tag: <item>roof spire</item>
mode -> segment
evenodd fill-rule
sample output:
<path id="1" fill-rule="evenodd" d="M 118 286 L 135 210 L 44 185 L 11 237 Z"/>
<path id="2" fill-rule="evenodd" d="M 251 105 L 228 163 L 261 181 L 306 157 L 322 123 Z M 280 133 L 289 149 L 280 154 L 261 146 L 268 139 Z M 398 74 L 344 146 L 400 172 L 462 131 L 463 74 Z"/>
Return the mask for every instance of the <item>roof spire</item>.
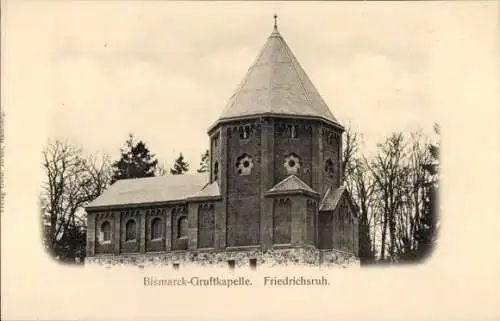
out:
<path id="1" fill-rule="evenodd" d="M 278 31 L 277 30 L 277 21 L 278 15 L 275 13 L 273 17 L 274 17 L 274 30 Z"/>

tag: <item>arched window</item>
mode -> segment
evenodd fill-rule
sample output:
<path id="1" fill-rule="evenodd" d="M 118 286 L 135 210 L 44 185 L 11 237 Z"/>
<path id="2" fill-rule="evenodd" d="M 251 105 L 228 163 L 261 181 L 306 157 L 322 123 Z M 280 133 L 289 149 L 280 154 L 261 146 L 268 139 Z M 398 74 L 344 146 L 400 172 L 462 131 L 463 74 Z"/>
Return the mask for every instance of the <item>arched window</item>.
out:
<path id="1" fill-rule="evenodd" d="M 240 126 L 239 129 L 240 139 L 244 140 L 249 139 L 250 131 L 250 126 Z"/>
<path id="2" fill-rule="evenodd" d="M 162 230 L 161 228 L 162 222 L 160 218 L 154 218 L 151 223 L 151 240 L 154 240 L 161 239 L 162 235 Z"/>
<path id="3" fill-rule="evenodd" d="M 219 162 L 215 161 L 214 168 L 214 181 L 217 181 L 218 179 L 218 174 L 219 168 L 218 163 Z"/>
<path id="4" fill-rule="evenodd" d="M 188 224 L 187 219 L 184 215 L 183 217 L 179 218 L 177 226 L 177 234 L 178 238 L 187 237 Z"/>
<path id="5" fill-rule="evenodd" d="M 107 242 L 111 241 L 111 226 L 110 222 L 106 221 L 101 224 L 101 239 L 103 242 Z"/>
<path id="6" fill-rule="evenodd" d="M 273 244 L 287 244 L 291 242 L 291 203 L 290 199 L 279 199 L 274 201 L 273 218 Z"/>
<path id="7" fill-rule="evenodd" d="M 125 240 L 128 241 L 135 240 L 136 238 L 136 224 L 135 220 L 131 219 L 132 220 L 128 220 L 125 227 Z"/>
<path id="8" fill-rule="evenodd" d="M 334 167 L 333 163 L 331 159 L 327 159 L 325 163 L 325 171 L 328 176 L 333 178 L 334 174 Z"/>
<path id="9" fill-rule="evenodd" d="M 291 138 L 297 138 L 297 125 L 288 125 L 288 137 Z"/>

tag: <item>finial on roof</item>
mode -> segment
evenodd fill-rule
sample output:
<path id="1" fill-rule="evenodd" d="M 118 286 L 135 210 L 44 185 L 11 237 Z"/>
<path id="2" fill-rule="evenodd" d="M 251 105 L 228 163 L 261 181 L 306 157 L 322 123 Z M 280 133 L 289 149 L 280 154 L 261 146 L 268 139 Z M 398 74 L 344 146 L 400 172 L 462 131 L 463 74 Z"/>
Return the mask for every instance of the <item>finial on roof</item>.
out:
<path id="1" fill-rule="evenodd" d="M 275 12 L 274 17 L 274 29 L 277 30 L 277 20 L 278 16 Z"/>

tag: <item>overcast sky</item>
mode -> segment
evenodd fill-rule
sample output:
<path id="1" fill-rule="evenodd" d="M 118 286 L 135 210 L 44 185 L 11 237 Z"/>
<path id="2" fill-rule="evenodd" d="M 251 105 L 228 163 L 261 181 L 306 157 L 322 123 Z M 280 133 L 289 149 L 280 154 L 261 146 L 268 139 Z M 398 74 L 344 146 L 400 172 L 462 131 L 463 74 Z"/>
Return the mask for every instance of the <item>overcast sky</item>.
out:
<path id="1" fill-rule="evenodd" d="M 272 31 L 274 13 L 278 14 L 279 30 L 336 117 L 344 126 L 350 122 L 372 145 L 392 131 L 413 130 L 422 127 L 427 131 L 439 117 L 440 91 L 435 85 L 447 75 L 441 64 L 448 61 L 452 46 L 462 45 L 453 30 L 463 17 L 474 15 L 474 11 L 437 2 L 417 3 L 376 2 L 260 3 L 213 2 L 209 3 L 111 1 L 107 2 L 73 1 L 65 2 L 51 2 L 10 4 L 7 8 L 7 73 L 11 90 L 8 97 L 19 107 L 13 113 L 37 115 L 40 140 L 62 135 L 70 138 L 89 152 L 104 152 L 115 158 L 130 132 L 147 144 L 168 169 L 178 153 L 183 151 L 193 169 L 198 167 L 200 155 L 208 146 L 207 129 L 217 118 Z"/>

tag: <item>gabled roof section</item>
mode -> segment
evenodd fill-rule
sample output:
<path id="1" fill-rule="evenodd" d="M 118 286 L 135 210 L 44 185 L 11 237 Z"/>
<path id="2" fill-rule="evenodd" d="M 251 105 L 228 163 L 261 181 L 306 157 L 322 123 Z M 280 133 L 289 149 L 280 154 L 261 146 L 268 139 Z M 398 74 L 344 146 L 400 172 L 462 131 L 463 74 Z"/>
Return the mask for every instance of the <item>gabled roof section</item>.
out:
<path id="1" fill-rule="evenodd" d="M 192 195 L 197 193 L 208 184 L 208 175 L 204 174 L 185 174 L 183 175 L 167 175 L 155 177 L 127 179 L 117 181 L 86 207 L 88 209 L 93 208 L 143 204 L 165 202 L 181 201 Z M 212 186 L 206 193 L 213 192 Z"/>
<path id="2" fill-rule="evenodd" d="M 320 118 L 340 125 L 301 66 L 275 25 L 274 29 L 254 63 L 250 67 L 239 87 L 229 100 L 218 121 L 234 119 L 255 115 L 284 115 L 306 117 Z"/>
<path id="3" fill-rule="evenodd" d="M 353 214 L 357 211 L 356 204 L 353 203 L 349 192 L 345 186 L 341 186 L 341 187 L 334 189 L 330 187 L 328 189 L 320 203 L 319 211 L 332 211 L 336 209 L 343 196 L 347 197 L 349 201 L 354 208 Z M 353 216 L 357 216 L 355 213 Z"/>
<path id="4" fill-rule="evenodd" d="M 314 194 L 319 194 L 315 191 L 299 178 L 295 175 L 290 175 L 270 189 L 267 193 L 276 193 L 296 191 L 302 191 Z"/>
<path id="5" fill-rule="evenodd" d="M 319 211 L 334 211 L 341 198 L 346 189 L 343 185 L 340 187 L 335 189 L 329 188 L 328 189 L 320 203 Z"/>

